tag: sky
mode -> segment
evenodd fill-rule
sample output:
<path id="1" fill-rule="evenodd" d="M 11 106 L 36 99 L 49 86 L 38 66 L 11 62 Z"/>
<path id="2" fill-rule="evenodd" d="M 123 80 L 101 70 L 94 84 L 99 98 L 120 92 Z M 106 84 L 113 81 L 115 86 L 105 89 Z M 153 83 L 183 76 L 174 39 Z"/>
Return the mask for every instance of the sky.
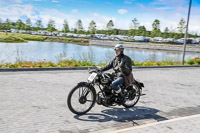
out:
<path id="1" fill-rule="evenodd" d="M 105 29 L 107 24 L 109 20 L 113 20 L 115 28 L 124 29 L 130 29 L 131 25 L 131 21 L 136 17 L 141 26 L 144 25 L 148 30 L 152 30 L 152 24 L 155 19 L 160 20 L 160 25 L 161 31 L 164 31 L 165 27 L 168 27 L 171 31 L 175 31 L 181 18 L 187 19 L 187 16 L 189 4 L 189 0 L 0 0 L 0 17 L 4 22 L 8 17 L 11 21 L 15 21 L 21 19 L 25 22 L 26 18 L 31 18 L 33 26 L 37 19 L 41 19 L 45 28 L 50 18 L 51 19 L 55 20 L 57 29 L 62 30 L 64 18 L 68 21 L 70 28 L 74 28 L 76 23 L 78 19 L 81 19 L 83 24 L 84 29 L 87 30 L 89 24 L 92 20 L 96 21 L 97 29 Z M 200 0 L 192 0 L 192 4 L 190 20 L 189 25 L 189 33 L 200 33 Z"/>

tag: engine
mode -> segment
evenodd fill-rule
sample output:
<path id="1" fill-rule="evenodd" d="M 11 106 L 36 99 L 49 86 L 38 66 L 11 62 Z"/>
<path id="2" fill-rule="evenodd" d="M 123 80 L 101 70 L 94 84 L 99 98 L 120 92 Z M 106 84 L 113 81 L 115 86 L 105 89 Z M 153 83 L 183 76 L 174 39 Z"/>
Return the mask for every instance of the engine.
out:
<path id="1" fill-rule="evenodd" d="M 107 106 L 105 107 L 111 106 L 115 103 L 116 97 L 112 92 L 112 87 L 110 86 L 106 86 L 106 84 L 103 88 L 103 93 L 100 91 L 97 95 L 97 103 L 100 105 Z"/>
<path id="2" fill-rule="evenodd" d="M 97 104 L 99 104 L 107 107 L 110 106 L 114 106 L 112 105 L 116 104 L 116 95 L 113 94 L 112 91 L 113 90 L 111 85 L 114 78 L 114 76 L 112 74 L 108 73 L 103 73 L 101 77 L 100 76 L 98 80 L 99 82 L 102 87 L 101 86 L 102 90 L 103 91 L 98 92 L 97 97 Z"/>
<path id="3" fill-rule="evenodd" d="M 107 73 L 101 75 L 103 76 L 100 78 L 100 83 L 103 85 L 108 85 L 112 83 L 113 79 L 111 74 Z"/>

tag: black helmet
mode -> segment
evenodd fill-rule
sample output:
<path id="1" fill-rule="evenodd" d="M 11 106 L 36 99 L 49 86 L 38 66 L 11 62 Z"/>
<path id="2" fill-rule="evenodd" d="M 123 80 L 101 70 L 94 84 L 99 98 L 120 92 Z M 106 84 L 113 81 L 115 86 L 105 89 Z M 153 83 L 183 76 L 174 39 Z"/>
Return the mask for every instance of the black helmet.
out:
<path id="1" fill-rule="evenodd" d="M 123 45 L 122 44 L 118 44 L 117 45 L 116 44 L 114 48 L 115 52 L 117 50 L 123 51 L 124 49 Z"/>

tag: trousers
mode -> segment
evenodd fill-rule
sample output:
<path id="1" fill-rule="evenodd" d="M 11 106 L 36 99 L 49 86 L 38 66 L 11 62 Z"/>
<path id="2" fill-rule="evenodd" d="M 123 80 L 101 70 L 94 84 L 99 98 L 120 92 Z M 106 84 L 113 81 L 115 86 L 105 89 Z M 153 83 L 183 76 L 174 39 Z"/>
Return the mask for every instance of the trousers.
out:
<path id="1" fill-rule="evenodd" d="M 123 77 L 118 77 L 117 79 L 112 82 L 112 86 L 114 90 L 116 93 L 120 93 L 121 92 L 121 88 L 118 86 L 125 83 L 125 81 Z"/>

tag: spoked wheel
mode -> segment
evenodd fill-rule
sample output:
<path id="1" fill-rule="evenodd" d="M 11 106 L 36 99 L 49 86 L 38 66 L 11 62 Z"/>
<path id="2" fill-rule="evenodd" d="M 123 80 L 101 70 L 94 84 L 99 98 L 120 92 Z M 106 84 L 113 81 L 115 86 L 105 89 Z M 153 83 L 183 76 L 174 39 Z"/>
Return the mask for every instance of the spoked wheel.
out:
<path id="1" fill-rule="evenodd" d="M 70 110 L 72 112 L 76 114 L 81 115 L 87 113 L 93 106 L 95 102 L 96 97 L 96 93 L 94 89 L 90 87 L 88 87 L 90 86 L 86 83 L 82 84 L 79 84 L 72 89 L 69 94 L 68 97 L 67 101 L 68 107 Z"/>
<path id="2" fill-rule="evenodd" d="M 137 103 L 139 101 L 141 92 L 138 86 L 137 85 L 133 85 L 132 89 L 127 92 L 126 97 L 126 101 L 123 105 L 124 107 L 129 108 L 134 107 Z"/>

